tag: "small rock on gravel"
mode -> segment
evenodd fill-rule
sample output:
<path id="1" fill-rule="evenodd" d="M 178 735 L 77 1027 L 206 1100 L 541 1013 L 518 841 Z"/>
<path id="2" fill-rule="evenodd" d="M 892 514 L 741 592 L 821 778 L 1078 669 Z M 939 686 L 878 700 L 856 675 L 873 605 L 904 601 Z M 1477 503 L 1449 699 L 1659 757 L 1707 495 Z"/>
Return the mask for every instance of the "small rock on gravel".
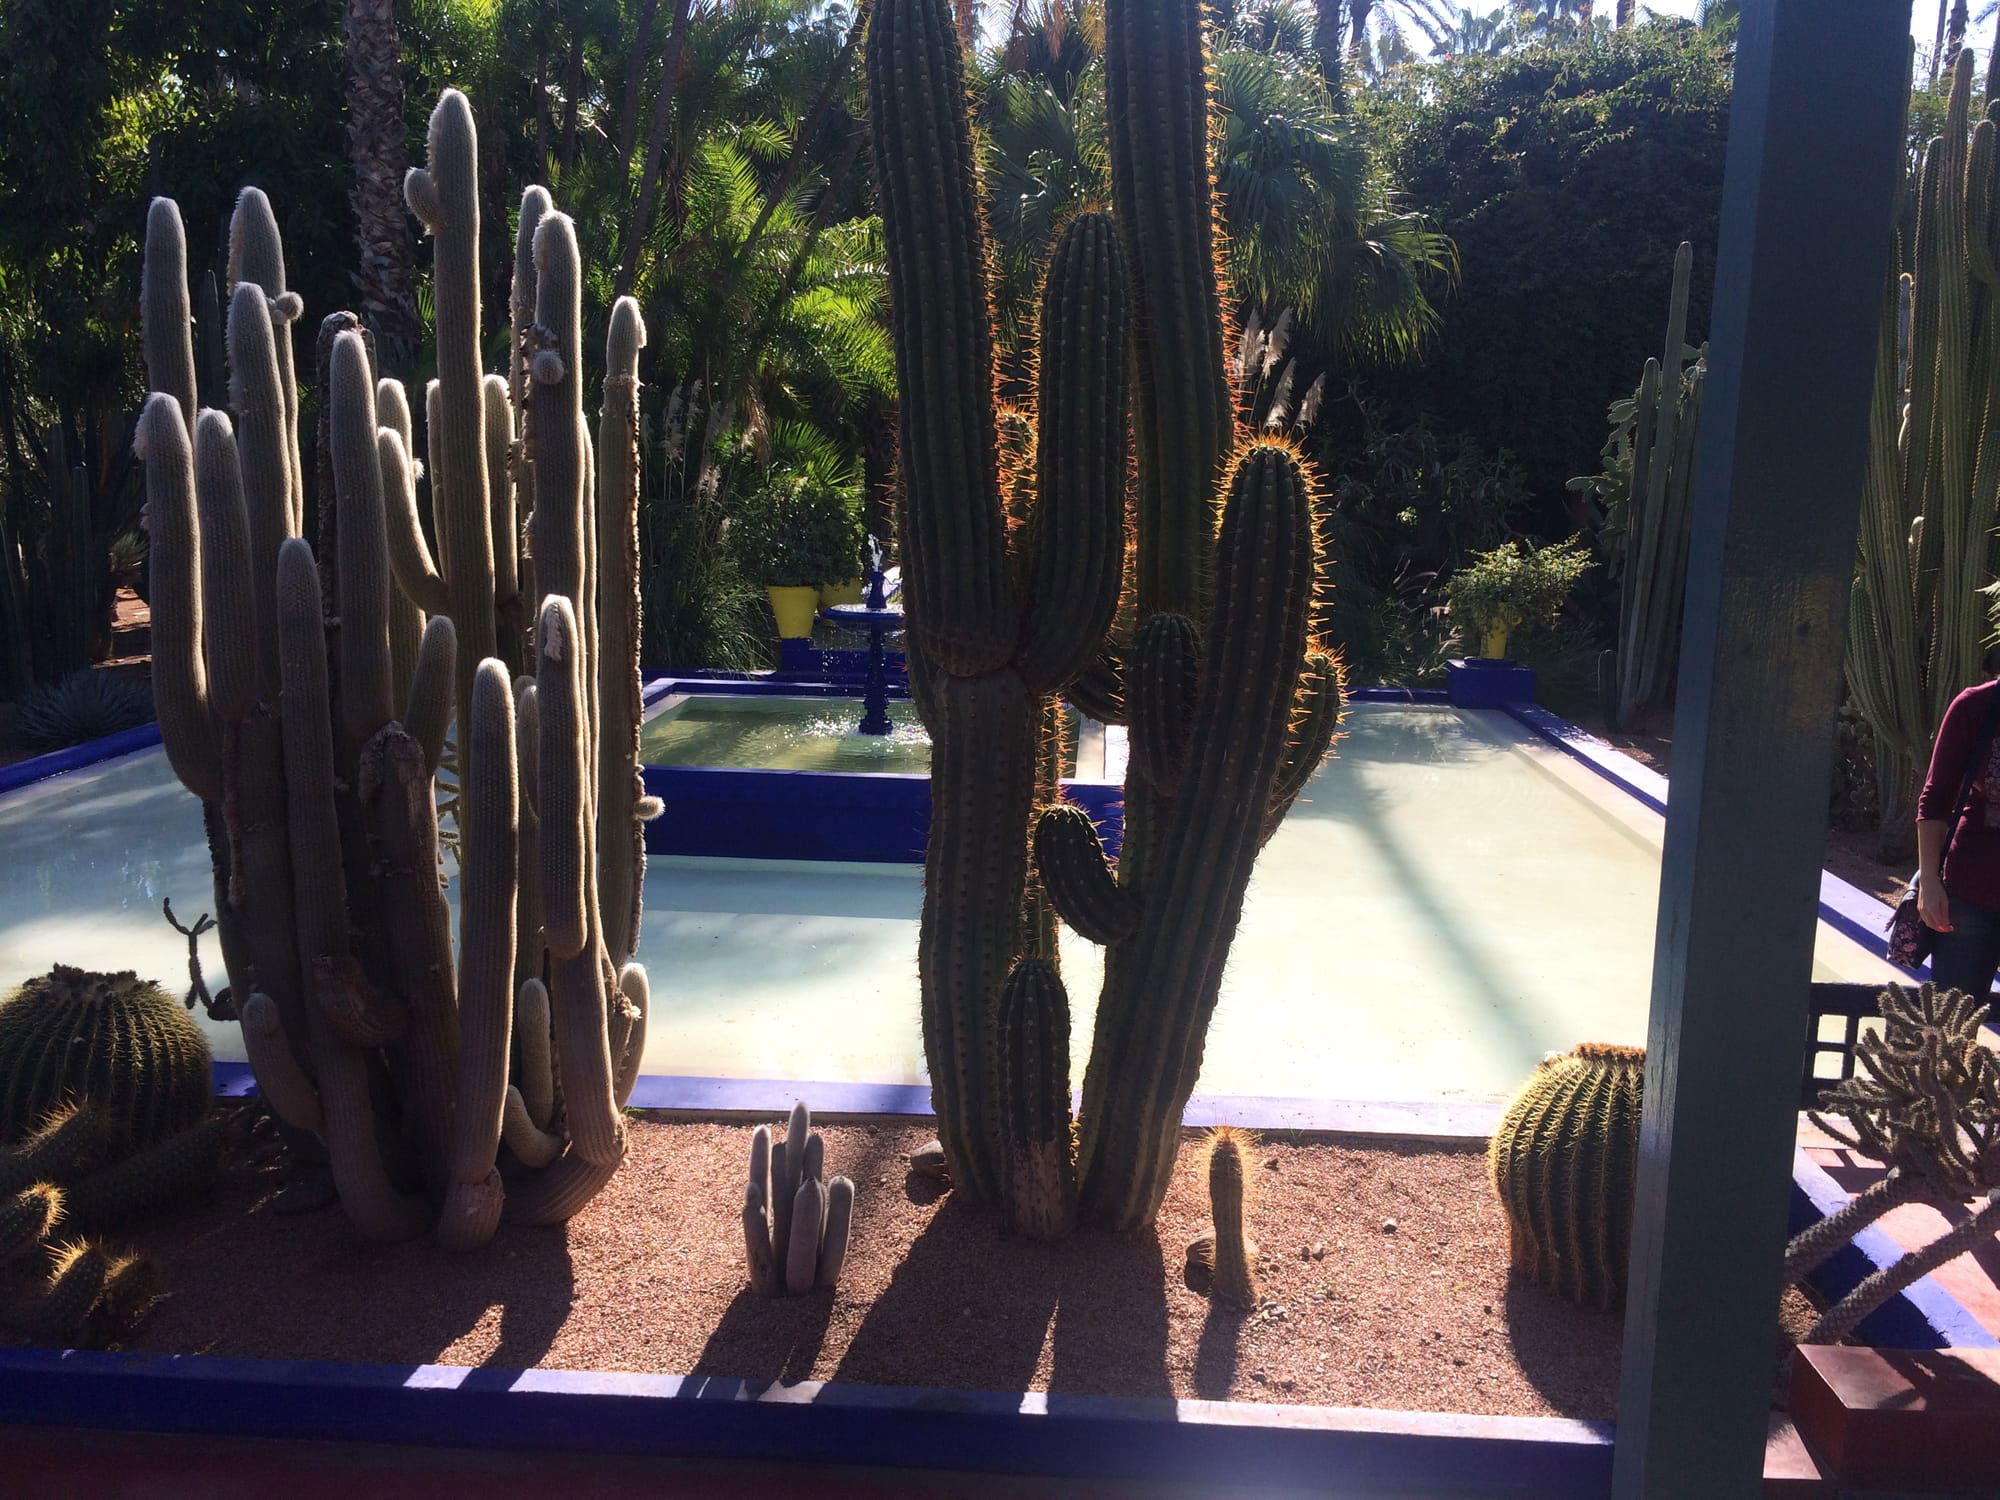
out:
<path id="1" fill-rule="evenodd" d="M 1383 1221 L 1381 1228 L 1383 1233 L 1388 1234 L 1392 1234 L 1396 1233 L 1398 1228 L 1397 1221 L 1391 1217 Z"/>
<path id="2" fill-rule="evenodd" d="M 948 1176 L 944 1149 L 939 1141 L 934 1139 L 917 1148 L 910 1155 L 909 1160 L 912 1171 L 921 1176 L 940 1178 Z"/>

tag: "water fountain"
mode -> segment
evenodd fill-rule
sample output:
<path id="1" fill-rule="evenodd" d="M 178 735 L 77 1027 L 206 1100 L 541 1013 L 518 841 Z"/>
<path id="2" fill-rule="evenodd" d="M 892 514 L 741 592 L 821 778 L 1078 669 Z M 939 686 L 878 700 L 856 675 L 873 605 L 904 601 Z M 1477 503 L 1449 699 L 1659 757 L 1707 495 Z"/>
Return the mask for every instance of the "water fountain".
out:
<path id="1" fill-rule="evenodd" d="M 896 640 L 905 616 L 892 602 L 882 545 L 870 538 L 865 604 L 827 606 L 821 616 L 829 625 L 867 633 L 868 647 L 799 645 L 813 655 L 768 676 L 727 679 L 693 676 L 659 678 L 648 684 L 641 750 L 647 791 L 662 799 L 667 812 L 647 826 L 649 852 L 765 859 L 921 862 L 929 813 L 930 740 L 901 686 Z M 1124 734 L 1076 716 L 1064 794 L 1089 809 L 1115 848 L 1122 794 Z M 862 687 L 859 723 L 853 709 L 856 685 Z M 848 663 L 838 676 L 828 666 L 835 658 Z"/>
<path id="2" fill-rule="evenodd" d="M 901 628 L 903 611 L 886 607 L 884 553 L 879 539 L 869 536 L 868 592 L 864 605 L 833 605 L 823 611 L 824 618 L 835 625 L 867 628 L 869 641 L 862 719 L 856 729 L 843 737 L 838 748 L 844 754 L 880 754 L 890 749 L 895 728 L 889 716 L 885 637 L 890 628 Z"/>

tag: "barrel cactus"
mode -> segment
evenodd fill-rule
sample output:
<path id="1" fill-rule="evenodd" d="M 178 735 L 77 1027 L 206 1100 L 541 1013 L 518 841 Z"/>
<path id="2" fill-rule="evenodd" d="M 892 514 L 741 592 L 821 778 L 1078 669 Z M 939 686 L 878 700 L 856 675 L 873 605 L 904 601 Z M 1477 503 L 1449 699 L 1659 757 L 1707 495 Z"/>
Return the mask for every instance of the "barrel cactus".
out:
<path id="1" fill-rule="evenodd" d="M 1489 1144 L 1490 1178 L 1508 1219 L 1511 1265 L 1570 1300 L 1602 1311 L 1622 1306 L 1627 1267 L 1646 1059 L 1643 1049 L 1603 1044 L 1584 1044 L 1545 1059 L 1506 1108 Z"/>
<path id="2" fill-rule="evenodd" d="M 223 1122 L 210 1114 L 212 1083 L 208 1045 L 184 1008 L 163 989 L 128 972 L 101 975 L 59 965 L 0 1003 L 0 1195 L 58 1187 L 63 1228 L 84 1229 L 128 1219 L 212 1172 L 221 1151 Z"/>
<path id="3" fill-rule="evenodd" d="M 1074 1149 L 1080 1217 L 1112 1229 L 1150 1223 L 1164 1195 L 1254 858 L 1329 747 L 1341 711 L 1342 671 L 1328 643 L 1315 484 L 1302 457 L 1281 441 L 1238 434 L 1228 387 L 1207 157 L 1209 110 L 1200 0 L 1112 0 L 1103 8 L 1114 213 L 1079 212 L 1056 240 L 1042 293 L 1032 467 L 1012 415 L 997 411 L 983 239 L 960 46 L 947 0 L 882 0 L 871 24 L 869 88 L 899 381 L 905 597 L 914 694 L 933 737 L 932 804 L 919 957 L 925 1048 L 941 1136 L 958 1190 L 987 1203 L 1008 1198 L 1023 1088 L 1046 1089 L 1047 1074 L 1006 1064 L 1002 997 L 1018 964 L 1054 957 L 1039 902 L 1109 950 Z M 1049 702 L 1060 695 L 1131 724 L 1123 851 L 1113 869 L 1088 819 L 1037 784 Z M 1131 577 L 1126 579 L 1128 434 L 1139 453 Z M 1131 633 L 1114 638 L 1113 623 L 1129 595 Z M 1037 990 L 1061 985 L 1052 968 L 1034 975 Z M 1068 1040 L 1049 1034 L 1037 1045 L 1066 1055 Z"/>
<path id="4" fill-rule="evenodd" d="M 799 1295 L 836 1286 L 846 1256 L 852 1225 L 854 1186 L 850 1178 L 825 1178 L 824 1139 L 812 1130 L 808 1107 L 801 1101 L 794 1106 L 784 1140 L 774 1142 L 769 1126 L 759 1125 L 752 1137 L 749 1174 L 742 1215 L 751 1290 L 765 1296 Z"/>
<path id="5" fill-rule="evenodd" d="M 208 1112 L 213 1091 L 209 1047 L 185 1008 L 166 991 L 131 972 L 97 974 L 58 964 L 47 974 L 27 981 L 0 1005 L 0 1144 L 17 1142 L 35 1131 L 59 1105 L 88 1103 L 102 1114 L 108 1126 L 102 1148 L 105 1155 L 120 1156 L 191 1127 Z"/>
<path id="6" fill-rule="evenodd" d="M 171 233 L 148 247 L 149 400 L 138 429 L 153 517 L 155 671 L 163 742 L 177 776 L 206 805 L 224 955 L 259 1091 L 288 1124 L 323 1136 L 343 1209 L 371 1238 L 402 1239 L 430 1227 L 448 1248 L 482 1245 L 503 1219 L 550 1223 L 569 1218 L 607 1184 L 626 1154 L 622 1109 L 640 1069 L 650 988 L 634 956 L 644 859 L 637 747 L 636 382 L 644 326 L 630 298 L 610 309 L 602 465 L 584 423 L 581 264 L 572 224 L 538 187 L 525 194 L 514 289 L 516 363 L 506 376 L 481 371 L 478 148 L 470 104 L 448 89 L 431 117 L 427 165 L 408 174 L 408 204 L 435 239 L 437 378 L 424 393 L 433 544 L 420 523 L 411 400 L 375 369 L 366 332 L 338 316 L 323 325 L 328 476 L 318 554 L 306 542 L 289 325 L 299 317 L 267 199 L 247 189 L 233 230 L 228 322 L 231 415 L 185 409 L 185 340 L 169 335 L 186 266 Z M 449 759 L 461 900 L 455 945 L 440 871 L 439 768 Z M 518 513 L 533 503 L 532 567 Z"/>

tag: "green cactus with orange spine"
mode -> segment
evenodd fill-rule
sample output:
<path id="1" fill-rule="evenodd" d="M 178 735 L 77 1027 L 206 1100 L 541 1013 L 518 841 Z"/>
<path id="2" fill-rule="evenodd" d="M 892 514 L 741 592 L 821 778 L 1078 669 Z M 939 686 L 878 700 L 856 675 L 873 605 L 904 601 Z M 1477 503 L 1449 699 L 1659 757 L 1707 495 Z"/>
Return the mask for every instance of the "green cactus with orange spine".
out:
<path id="1" fill-rule="evenodd" d="M 999 1030 L 1007 1176 L 1003 1194 L 1010 1231 L 1050 1241 L 1066 1236 L 1075 1224 L 1076 1188 L 1071 1135 L 1069 1071 L 1070 1025 L 1066 995 L 1054 965 L 1044 959 L 1029 957 L 1018 963 L 1009 976 L 1000 999 Z"/>
<path id="2" fill-rule="evenodd" d="M 409 405 L 399 384 L 375 379 L 361 332 L 336 326 L 327 351 L 325 400 L 334 544 L 323 615 L 320 568 L 299 535 L 293 471 L 298 400 L 278 331 L 299 315 L 296 296 L 266 294 L 285 274 L 268 199 L 246 191 L 233 244 L 231 396 L 238 420 L 201 412 L 192 445 L 178 401 L 156 396 L 141 418 L 140 443 L 164 530 L 166 652 L 157 675 L 170 760 L 227 827 L 225 957 L 242 1004 L 247 1049 L 269 1102 L 326 1140 L 343 1206 L 365 1233 L 390 1240 L 432 1225 L 445 1246 L 468 1249 L 491 1236 L 502 1217 L 545 1223 L 570 1216 L 609 1181 L 625 1152 L 618 1104 L 638 1077 L 648 986 L 633 957 L 647 803 L 638 795 L 636 585 L 599 529 L 630 528 L 637 493 L 636 358 L 645 331 L 632 302 L 611 312 L 612 389 L 602 439 L 622 456 L 596 497 L 580 405 L 582 303 L 573 226 L 552 211 L 523 226 L 536 260 L 523 344 L 549 355 L 520 395 L 569 410 L 545 416 L 550 462 L 517 467 L 511 380 L 480 373 L 475 129 L 464 97 L 447 90 L 432 118 L 429 164 L 409 174 L 405 194 L 437 240 L 439 377 L 426 392 L 435 551 L 419 522 Z M 566 592 L 524 598 L 514 482 L 533 485 L 538 534 L 576 536 L 579 568 L 551 570 Z M 441 882 L 436 772 L 455 718 L 461 900 L 456 944 Z M 556 1004 L 520 1015 L 543 1034 L 516 1039 L 516 988 L 547 978 Z M 526 663 L 524 621 L 533 623 L 543 694 L 512 669 Z M 548 885 L 565 901 L 546 933 L 538 891 Z M 257 799 L 258 824 L 239 812 L 238 793 Z M 237 559 L 227 575 L 209 567 L 213 554 Z M 174 351 L 170 329 L 147 345 Z M 203 621 L 230 619 L 227 639 Z"/>
<path id="3" fill-rule="evenodd" d="M 63 1191 L 52 1183 L 38 1182 L 0 1199 L 0 1266 L 16 1260 L 40 1246 L 63 1219 Z"/>
<path id="4" fill-rule="evenodd" d="M 944 0 L 884 0 L 872 19 L 869 84 L 902 404 L 903 541 L 914 685 L 934 740 L 932 819 L 920 953 L 926 1047 L 942 1137 L 960 1190 L 989 1202 L 1004 1196 L 995 1017 L 1009 970 L 1035 950 L 1021 920 L 1023 810 L 1034 795 L 1034 738 L 1019 726 L 1039 698 L 1059 691 L 1132 727 L 1123 848 L 1115 873 L 1076 809 L 1043 807 L 1041 885 L 1066 921 L 1110 946 L 1076 1140 L 1081 1216 L 1114 1229 L 1150 1222 L 1168 1185 L 1179 1126 L 1254 857 L 1324 755 L 1338 723 L 1342 685 L 1338 658 L 1328 647 L 1313 484 L 1299 455 L 1275 441 L 1240 442 L 1230 413 L 1207 155 L 1209 103 L 1197 0 L 1107 3 L 1105 58 L 1115 216 L 1078 214 L 1056 244 L 1043 295 L 1034 518 L 1017 532 L 1035 555 L 1009 571 L 1000 506 L 984 255 L 958 45 Z M 1131 427 L 1138 456 L 1133 639 L 1107 640 L 1122 581 L 1127 358 L 1136 377 Z"/>
<path id="5" fill-rule="evenodd" d="M 1261 1295 L 1256 1268 L 1259 1250 L 1247 1232 L 1249 1176 L 1246 1166 L 1252 1137 L 1227 1125 L 1210 1133 L 1204 1158 L 1211 1211 L 1211 1226 L 1187 1246 L 1187 1280 L 1191 1288 L 1208 1296 L 1218 1305 L 1240 1313 L 1256 1310 Z"/>
<path id="6" fill-rule="evenodd" d="M 1573 1301 L 1602 1311 L 1622 1305 L 1631 1230 L 1633 1185 L 1636 1178 L 1645 1060 L 1643 1049 L 1587 1043 L 1544 1059 L 1507 1107 L 1489 1143 L 1489 1175 L 1509 1221 L 1510 1258 L 1514 1267 Z"/>
<path id="7" fill-rule="evenodd" d="M 887 241 L 899 381 L 905 604 L 915 687 L 933 740 L 932 807 L 919 957 L 924 1037 L 941 1135 L 962 1191 L 998 1202 L 1005 1179 L 996 1009 L 1014 962 L 1034 949 L 1026 837 L 1035 807 L 1047 702 L 1095 660 L 1117 608 L 1124 553 L 1126 327 L 1123 256 L 1109 215 L 1081 213 L 1062 232 L 1043 291 L 1039 406 L 1046 427 L 1036 443 L 1032 500 L 1011 538 L 1003 501 L 984 252 L 959 44 L 948 9 L 936 0 L 901 0 L 875 9 L 868 57 L 872 126 Z"/>

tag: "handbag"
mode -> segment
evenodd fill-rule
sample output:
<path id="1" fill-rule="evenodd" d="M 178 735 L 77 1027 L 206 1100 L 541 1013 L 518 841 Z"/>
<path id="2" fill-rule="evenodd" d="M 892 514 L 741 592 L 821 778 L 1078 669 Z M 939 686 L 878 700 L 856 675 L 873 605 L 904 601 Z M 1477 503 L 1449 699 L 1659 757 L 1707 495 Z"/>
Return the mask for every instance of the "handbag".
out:
<path id="1" fill-rule="evenodd" d="M 1891 916 L 1887 936 L 1887 958 L 1898 966 L 1914 971 L 1927 962 L 1933 951 L 1937 934 L 1924 923 L 1919 913 L 1917 877 L 1913 875 Z M 1956 804 L 1945 848 L 1940 858 L 1940 872 L 1948 859 L 1958 828 L 1964 817 L 1978 772 L 1990 752 L 1996 729 L 2000 724 L 2000 689 L 1996 689 L 1974 752 L 1969 761 Z"/>

